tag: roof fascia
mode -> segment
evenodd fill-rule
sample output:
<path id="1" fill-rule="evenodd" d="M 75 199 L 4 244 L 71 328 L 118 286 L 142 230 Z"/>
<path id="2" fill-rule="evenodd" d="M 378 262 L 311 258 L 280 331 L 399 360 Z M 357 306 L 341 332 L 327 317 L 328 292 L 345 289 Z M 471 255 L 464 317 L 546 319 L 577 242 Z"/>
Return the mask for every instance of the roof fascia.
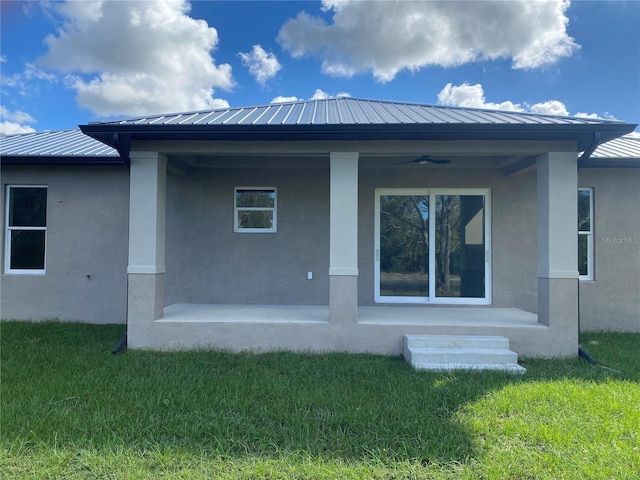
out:
<path id="1" fill-rule="evenodd" d="M 122 158 L 113 156 L 107 157 L 89 157 L 67 156 L 42 156 L 9 155 L 0 157 L 0 164 L 3 166 L 88 166 L 92 167 L 107 166 L 124 166 Z"/>
<path id="2" fill-rule="evenodd" d="M 633 131 L 636 125 L 621 123 L 568 125 L 528 124 L 437 124 L 325 125 L 137 125 L 92 124 L 79 126 L 84 133 L 114 148 L 121 148 L 116 141 L 157 140 L 268 141 L 300 141 L 379 140 L 434 140 L 438 141 L 449 140 L 575 140 L 579 151 L 585 150 L 592 142 L 593 134 L 599 131 L 602 143 Z"/>

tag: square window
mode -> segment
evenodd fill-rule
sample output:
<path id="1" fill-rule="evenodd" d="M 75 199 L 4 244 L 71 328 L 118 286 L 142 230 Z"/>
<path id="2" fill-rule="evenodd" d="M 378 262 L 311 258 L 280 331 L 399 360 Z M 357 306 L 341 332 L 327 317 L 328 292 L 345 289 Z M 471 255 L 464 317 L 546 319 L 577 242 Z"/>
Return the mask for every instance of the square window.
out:
<path id="1" fill-rule="evenodd" d="M 277 197 L 276 188 L 266 187 L 236 187 L 234 191 L 234 232 L 239 233 L 274 233 L 277 229 Z"/>

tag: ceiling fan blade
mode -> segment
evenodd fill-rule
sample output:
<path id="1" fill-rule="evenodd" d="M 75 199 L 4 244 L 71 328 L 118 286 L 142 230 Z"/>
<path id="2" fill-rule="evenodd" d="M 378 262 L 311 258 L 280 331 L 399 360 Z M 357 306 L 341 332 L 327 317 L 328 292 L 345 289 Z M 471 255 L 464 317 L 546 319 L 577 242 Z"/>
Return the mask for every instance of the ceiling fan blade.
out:
<path id="1" fill-rule="evenodd" d="M 416 163 L 416 162 L 415 158 L 414 160 L 410 160 L 398 162 L 393 164 L 393 165 L 397 165 L 411 163 Z"/>
<path id="2" fill-rule="evenodd" d="M 451 160 L 443 159 L 436 159 L 432 158 L 428 155 L 424 155 L 416 159 L 410 160 L 394 163 L 394 165 L 406 164 L 410 163 L 414 163 L 423 165 L 428 163 L 439 164 L 446 164 L 451 163 Z"/>

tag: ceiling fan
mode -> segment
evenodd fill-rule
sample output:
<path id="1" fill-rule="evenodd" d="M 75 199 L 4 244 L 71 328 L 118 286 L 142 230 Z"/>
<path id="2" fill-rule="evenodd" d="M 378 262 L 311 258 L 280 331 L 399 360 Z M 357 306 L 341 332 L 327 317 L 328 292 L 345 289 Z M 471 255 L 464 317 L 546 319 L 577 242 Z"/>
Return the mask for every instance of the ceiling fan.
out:
<path id="1" fill-rule="evenodd" d="M 430 163 L 434 164 L 438 164 L 438 165 L 451 163 L 452 160 L 431 158 L 432 157 L 428 155 L 424 155 L 420 157 L 412 160 L 410 160 L 394 163 L 394 165 L 405 164 L 413 163 L 421 165 L 425 165 Z"/>

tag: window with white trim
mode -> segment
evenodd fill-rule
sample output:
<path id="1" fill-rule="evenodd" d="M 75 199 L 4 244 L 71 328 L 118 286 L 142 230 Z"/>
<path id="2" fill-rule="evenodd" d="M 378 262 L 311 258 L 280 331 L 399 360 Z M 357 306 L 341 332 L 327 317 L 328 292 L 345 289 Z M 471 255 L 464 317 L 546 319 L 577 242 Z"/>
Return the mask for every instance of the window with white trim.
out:
<path id="1" fill-rule="evenodd" d="M 578 191 L 578 270 L 580 279 L 589 280 L 593 280 L 593 249 L 593 188 L 580 188 Z"/>
<path id="2" fill-rule="evenodd" d="M 235 187 L 234 192 L 234 232 L 239 233 L 273 233 L 277 231 L 277 192 L 276 188 L 270 187 Z"/>
<path id="3" fill-rule="evenodd" d="M 47 187 L 40 185 L 30 185 L 20 186 L 8 185 L 6 191 L 6 201 L 5 260 L 5 273 L 20 274 L 45 274 L 46 243 Z"/>

